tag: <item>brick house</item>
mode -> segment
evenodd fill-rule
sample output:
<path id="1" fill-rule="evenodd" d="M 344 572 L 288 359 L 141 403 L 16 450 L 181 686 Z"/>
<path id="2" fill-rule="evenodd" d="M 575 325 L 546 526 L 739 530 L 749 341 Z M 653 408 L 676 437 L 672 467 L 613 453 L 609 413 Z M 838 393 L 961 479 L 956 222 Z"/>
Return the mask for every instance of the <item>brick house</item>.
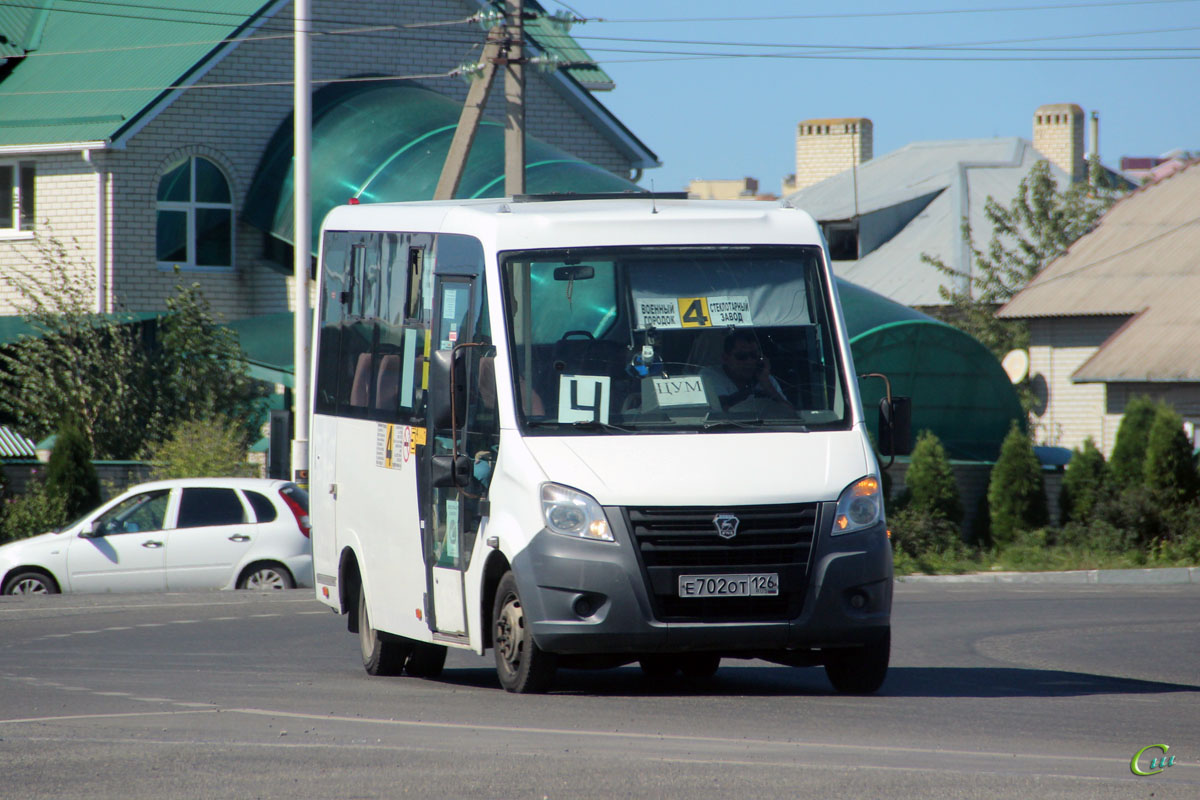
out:
<path id="1" fill-rule="evenodd" d="M 286 311 L 291 303 L 290 259 L 281 258 L 272 232 L 247 223 L 245 205 L 252 185 L 271 152 L 272 137 L 291 124 L 293 52 L 291 3 L 283 0 L 210 0 L 204 7 L 173 10 L 147 0 L 84 8 L 36 0 L 0 11 L 0 276 L 31 268 L 39 242 L 52 237 L 69 245 L 74 269 L 86 275 L 94 290 L 98 311 L 160 311 L 179 279 L 198 282 L 216 310 L 230 320 Z M 314 0 L 312 50 L 314 91 L 365 76 L 401 79 L 460 106 L 468 88 L 453 70 L 476 60 L 485 32 L 473 15 L 492 6 L 483 0 L 364 0 L 352 4 Z M 544 16 L 526 24 L 527 54 L 570 58 L 572 66 L 550 71 L 526 70 L 526 126 L 528 137 L 623 186 L 658 159 L 593 96 L 613 84 L 599 68 L 578 63 L 587 56 Z M 0 316 L 16 314 L 14 290 L 0 280 Z M 503 120 L 503 91 L 492 91 L 484 119 Z M 313 161 L 314 185 L 340 162 L 332 157 Z M 436 147 L 430 145 L 428 162 L 438 162 Z M 541 12 L 534 0 L 527 0 L 527 11 Z"/>

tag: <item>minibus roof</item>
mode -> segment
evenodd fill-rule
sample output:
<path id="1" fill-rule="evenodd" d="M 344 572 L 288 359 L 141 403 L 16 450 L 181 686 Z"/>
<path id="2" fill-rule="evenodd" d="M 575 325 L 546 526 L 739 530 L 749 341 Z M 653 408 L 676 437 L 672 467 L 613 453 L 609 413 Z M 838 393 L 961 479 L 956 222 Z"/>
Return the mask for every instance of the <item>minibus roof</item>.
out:
<path id="1" fill-rule="evenodd" d="M 598 199 L 539 199 L 535 202 L 505 198 L 338 206 L 325 218 L 324 230 L 396 230 L 432 233 L 458 233 L 477 236 L 486 248 L 496 251 L 566 247 L 672 244 L 688 245 L 787 244 L 821 245 L 820 229 L 809 214 L 782 203 L 763 201 L 722 201 L 665 199 L 648 195 Z"/>

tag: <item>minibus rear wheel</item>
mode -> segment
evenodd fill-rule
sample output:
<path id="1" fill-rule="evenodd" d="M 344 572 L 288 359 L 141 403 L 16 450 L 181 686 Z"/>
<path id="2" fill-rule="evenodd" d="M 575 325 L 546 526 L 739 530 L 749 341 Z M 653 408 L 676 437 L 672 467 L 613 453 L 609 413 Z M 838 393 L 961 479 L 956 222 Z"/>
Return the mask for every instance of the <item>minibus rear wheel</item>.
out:
<path id="1" fill-rule="evenodd" d="M 825 658 L 825 670 L 828 678 L 838 692 L 852 694 L 869 694 L 878 690 L 885 680 L 889 664 L 890 654 L 890 630 L 878 639 L 861 648 L 849 648 L 830 651 Z"/>
<path id="2" fill-rule="evenodd" d="M 557 665 L 555 655 L 541 650 L 535 643 L 525 617 L 515 578 L 512 572 L 508 570 L 498 584 L 493 607 L 493 646 L 499 680 L 505 690 L 515 693 L 538 693 L 548 689 L 553 680 Z"/>
<path id="3" fill-rule="evenodd" d="M 408 641 L 388 636 L 376 630 L 371 626 L 364 589 L 360 584 L 357 610 L 360 647 L 364 668 L 368 674 L 378 676 L 392 676 L 401 674 L 412 651 L 412 646 Z"/>

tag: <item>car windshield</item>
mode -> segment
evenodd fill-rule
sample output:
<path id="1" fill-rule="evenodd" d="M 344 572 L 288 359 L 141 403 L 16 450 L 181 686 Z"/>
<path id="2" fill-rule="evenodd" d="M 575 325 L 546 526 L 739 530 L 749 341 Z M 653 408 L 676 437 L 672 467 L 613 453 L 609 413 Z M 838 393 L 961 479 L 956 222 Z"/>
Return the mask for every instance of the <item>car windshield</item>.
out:
<path id="1" fill-rule="evenodd" d="M 839 429 L 848 426 L 849 413 L 818 246 L 665 247 L 657 246 L 507 252 L 501 259 L 517 407 L 523 429 L 530 434 L 618 434 L 639 432 Z"/>

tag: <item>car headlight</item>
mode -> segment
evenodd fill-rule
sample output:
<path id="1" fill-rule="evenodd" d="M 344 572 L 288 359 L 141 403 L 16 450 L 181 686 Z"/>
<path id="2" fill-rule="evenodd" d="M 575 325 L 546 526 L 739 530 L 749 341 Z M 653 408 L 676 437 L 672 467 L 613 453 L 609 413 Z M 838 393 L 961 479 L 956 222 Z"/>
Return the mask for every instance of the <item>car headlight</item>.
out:
<path id="1" fill-rule="evenodd" d="M 837 505 L 832 533 L 835 535 L 853 532 L 869 527 L 884 519 L 882 494 L 879 480 L 874 476 L 867 476 L 854 482 L 841 493 Z"/>
<path id="2" fill-rule="evenodd" d="M 542 485 L 541 494 L 543 515 L 547 529 L 558 534 L 598 541 L 614 542 L 615 540 L 602 509 L 594 499 L 586 494 L 558 484 L 548 483 Z"/>

